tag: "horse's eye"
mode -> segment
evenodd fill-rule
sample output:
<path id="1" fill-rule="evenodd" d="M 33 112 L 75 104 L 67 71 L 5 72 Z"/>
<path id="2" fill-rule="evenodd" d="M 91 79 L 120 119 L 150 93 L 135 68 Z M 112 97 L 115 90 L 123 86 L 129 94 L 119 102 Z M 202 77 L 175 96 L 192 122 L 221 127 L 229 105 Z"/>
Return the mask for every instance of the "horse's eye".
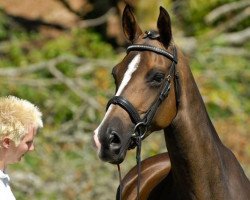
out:
<path id="1" fill-rule="evenodd" d="M 148 82 L 149 82 L 151 86 L 155 87 L 160 86 L 165 77 L 163 73 L 158 72 L 154 72 L 150 74 L 148 78 Z"/>
<path id="2" fill-rule="evenodd" d="M 163 81 L 164 77 L 164 75 L 162 74 L 157 74 L 153 77 L 153 81 L 157 83 L 161 83 Z"/>

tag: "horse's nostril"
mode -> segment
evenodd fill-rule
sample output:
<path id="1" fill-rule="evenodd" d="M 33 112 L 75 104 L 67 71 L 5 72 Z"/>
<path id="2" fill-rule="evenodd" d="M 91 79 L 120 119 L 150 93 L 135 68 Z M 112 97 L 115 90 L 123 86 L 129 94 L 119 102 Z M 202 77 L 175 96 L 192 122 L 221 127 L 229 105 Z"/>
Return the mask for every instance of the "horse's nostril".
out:
<path id="1" fill-rule="evenodd" d="M 109 142 L 109 147 L 112 152 L 116 154 L 119 154 L 120 152 L 121 145 L 121 141 L 120 137 L 119 137 L 117 132 L 113 131 L 112 131 L 110 135 Z"/>
<path id="2" fill-rule="evenodd" d="M 121 142 L 121 141 L 117 133 L 118 132 L 112 131 L 110 135 L 110 136 L 109 140 L 110 144 L 120 144 Z"/>

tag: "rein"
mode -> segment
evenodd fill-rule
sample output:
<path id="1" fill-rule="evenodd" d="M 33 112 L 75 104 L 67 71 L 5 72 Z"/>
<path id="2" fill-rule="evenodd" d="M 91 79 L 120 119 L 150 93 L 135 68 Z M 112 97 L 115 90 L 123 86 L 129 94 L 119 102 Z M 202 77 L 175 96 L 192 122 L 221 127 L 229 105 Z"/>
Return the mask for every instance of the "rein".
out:
<path id="1" fill-rule="evenodd" d="M 170 67 L 169 74 L 165 77 L 165 81 L 162 87 L 162 89 L 159 95 L 150 107 L 142 119 L 139 114 L 132 104 L 128 100 L 121 96 L 115 96 L 110 99 L 107 105 L 107 110 L 111 104 L 118 105 L 124 109 L 129 115 L 132 121 L 135 125 L 133 133 L 131 135 L 131 142 L 129 148 L 130 149 L 137 147 L 136 152 L 137 172 L 138 176 L 137 181 L 137 200 L 139 200 L 140 185 L 141 167 L 141 143 L 143 139 L 147 136 L 146 134 L 149 126 L 150 126 L 153 119 L 158 108 L 161 104 L 167 97 L 169 93 L 171 85 L 171 80 L 173 77 L 174 81 L 175 91 L 177 106 L 178 108 L 179 98 L 179 85 L 178 76 L 176 72 L 176 64 L 178 63 L 177 58 L 177 51 L 175 45 L 173 49 L 173 54 L 170 53 L 163 49 L 156 47 L 148 45 L 143 45 L 136 44 L 130 45 L 127 49 L 127 54 L 131 51 L 150 51 L 164 56 L 172 61 L 172 63 Z M 119 200 L 121 200 L 122 196 L 122 191 L 121 174 L 120 169 L 118 164 L 118 168 L 120 183 L 120 189 Z"/>

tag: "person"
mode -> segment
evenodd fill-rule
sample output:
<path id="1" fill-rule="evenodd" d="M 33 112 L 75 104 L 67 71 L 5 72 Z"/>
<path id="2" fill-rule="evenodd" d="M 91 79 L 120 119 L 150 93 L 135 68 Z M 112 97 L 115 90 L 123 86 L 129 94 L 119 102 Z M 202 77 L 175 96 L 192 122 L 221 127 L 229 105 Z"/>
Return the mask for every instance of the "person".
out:
<path id="1" fill-rule="evenodd" d="M 12 96 L 6 97 L 0 97 L 0 200 L 15 200 L 15 198 L 10 187 L 9 183 L 10 179 L 6 171 L 7 165 L 19 162 L 24 155 L 28 152 L 34 150 L 34 138 L 36 135 L 38 128 L 43 127 L 42 114 L 39 110 L 39 108 L 28 101 Z"/>

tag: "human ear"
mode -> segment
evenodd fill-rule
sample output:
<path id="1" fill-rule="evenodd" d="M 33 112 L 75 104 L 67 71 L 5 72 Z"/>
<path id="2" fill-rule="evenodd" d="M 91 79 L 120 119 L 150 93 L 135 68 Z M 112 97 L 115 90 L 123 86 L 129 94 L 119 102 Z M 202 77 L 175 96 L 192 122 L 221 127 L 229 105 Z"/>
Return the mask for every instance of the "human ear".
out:
<path id="1" fill-rule="evenodd" d="M 12 140 L 10 138 L 6 137 L 2 140 L 2 146 L 7 149 L 9 148 Z"/>

